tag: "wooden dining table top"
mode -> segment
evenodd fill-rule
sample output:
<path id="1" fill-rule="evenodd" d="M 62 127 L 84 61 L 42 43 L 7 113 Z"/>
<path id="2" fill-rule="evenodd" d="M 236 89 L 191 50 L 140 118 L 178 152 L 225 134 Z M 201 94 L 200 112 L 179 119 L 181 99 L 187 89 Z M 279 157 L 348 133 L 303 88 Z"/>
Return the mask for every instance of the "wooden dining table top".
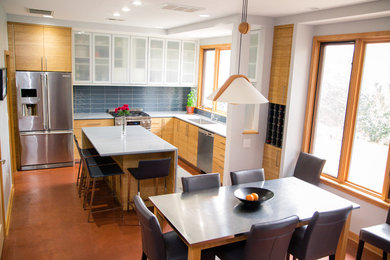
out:
<path id="1" fill-rule="evenodd" d="M 360 208 L 359 205 L 311 184 L 294 177 L 288 177 L 279 179 L 230 186 L 226 186 L 194 192 L 169 194 L 150 197 L 150 200 L 158 211 L 169 223 L 188 245 L 194 245 L 229 237 L 236 236 L 247 233 L 253 224 L 270 222 L 288 217 L 292 215 L 298 216 L 300 222 L 306 222 L 310 220 L 315 211 L 327 211 L 334 210 L 352 205 L 354 209 Z M 264 202 L 256 207 L 247 207 L 234 196 L 234 190 L 244 187 L 257 187 L 271 190 L 274 194 L 273 198 Z"/>

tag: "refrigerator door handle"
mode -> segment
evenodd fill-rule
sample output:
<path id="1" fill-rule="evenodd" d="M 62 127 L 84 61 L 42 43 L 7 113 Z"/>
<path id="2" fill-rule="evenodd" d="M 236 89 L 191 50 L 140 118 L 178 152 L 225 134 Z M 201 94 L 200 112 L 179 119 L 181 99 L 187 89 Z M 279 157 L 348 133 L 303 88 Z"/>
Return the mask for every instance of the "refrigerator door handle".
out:
<path id="1" fill-rule="evenodd" d="M 47 96 L 45 78 L 45 74 L 42 73 L 40 76 L 41 81 L 42 97 L 42 101 L 43 119 L 43 127 L 46 131 L 48 129 L 47 124 Z"/>
<path id="2" fill-rule="evenodd" d="M 62 131 L 37 131 L 23 132 L 19 132 L 20 136 L 39 135 L 43 135 L 58 134 L 73 134 L 73 131 L 71 130 L 64 130 Z"/>
<path id="3" fill-rule="evenodd" d="M 49 129 L 51 129 L 50 110 L 51 112 L 50 106 L 50 102 L 47 102 L 47 111 L 48 125 Z M 45 77 L 45 81 L 47 93 L 47 96 L 50 97 L 50 89 L 48 85 L 48 75 L 46 72 Z"/>

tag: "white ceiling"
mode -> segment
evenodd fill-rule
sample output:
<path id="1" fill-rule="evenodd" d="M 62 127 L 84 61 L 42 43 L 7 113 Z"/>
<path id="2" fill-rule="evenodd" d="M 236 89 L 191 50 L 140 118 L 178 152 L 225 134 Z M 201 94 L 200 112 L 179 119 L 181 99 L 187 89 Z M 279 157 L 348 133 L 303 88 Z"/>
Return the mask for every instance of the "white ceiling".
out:
<path id="1" fill-rule="evenodd" d="M 1 0 L 1 3 L 8 14 L 25 15 L 38 16 L 28 14 L 26 8 L 32 8 L 50 10 L 54 11 L 54 18 L 64 20 L 101 23 L 140 27 L 168 29 L 218 18 L 241 13 L 241 8 L 242 4 L 241 0 L 146 0 L 142 0 L 142 6 L 134 6 L 130 0 L 32 0 Z M 326 9 L 375 1 L 376 0 L 249 0 L 248 14 L 251 15 L 278 17 Z M 191 13 L 160 9 L 164 3 L 169 3 L 203 8 L 203 10 Z M 106 20 L 109 18 L 119 18 L 125 20 L 121 22 Z M 131 10 L 127 12 L 120 11 L 123 6 L 128 6 Z M 113 17 L 113 12 L 119 12 L 121 17 Z M 205 18 L 198 15 L 205 14 L 210 16 Z"/>

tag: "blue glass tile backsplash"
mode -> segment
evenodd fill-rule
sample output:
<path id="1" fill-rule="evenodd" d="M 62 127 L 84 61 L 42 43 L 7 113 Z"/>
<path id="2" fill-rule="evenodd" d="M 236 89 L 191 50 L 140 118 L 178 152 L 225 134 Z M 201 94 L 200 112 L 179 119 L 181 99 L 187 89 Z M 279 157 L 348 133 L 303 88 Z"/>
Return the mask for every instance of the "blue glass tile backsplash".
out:
<path id="1" fill-rule="evenodd" d="M 191 91 L 191 87 L 173 87 L 127 86 L 74 86 L 74 113 L 94 113 L 107 112 L 107 109 L 112 109 L 127 103 L 130 108 L 141 108 L 145 111 L 186 111 L 187 94 Z"/>

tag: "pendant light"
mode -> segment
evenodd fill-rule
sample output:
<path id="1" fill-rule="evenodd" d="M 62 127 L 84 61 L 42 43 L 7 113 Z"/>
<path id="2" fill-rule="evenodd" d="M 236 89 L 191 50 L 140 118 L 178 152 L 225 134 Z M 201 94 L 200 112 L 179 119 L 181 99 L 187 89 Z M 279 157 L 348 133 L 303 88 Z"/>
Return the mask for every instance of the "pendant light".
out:
<path id="1" fill-rule="evenodd" d="M 246 76 L 240 74 L 241 51 L 242 39 L 242 34 L 247 34 L 250 30 L 250 26 L 247 22 L 247 16 L 248 0 L 243 0 L 242 13 L 241 22 L 238 28 L 240 35 L 239 53 L 238 60 L 238 73 L 229 77 L 223 85 L 206 98 L 213 101 L 224 102 L 232 104 L 261 104 L 268 103 L 268 100 L 254 87 Z"/>

